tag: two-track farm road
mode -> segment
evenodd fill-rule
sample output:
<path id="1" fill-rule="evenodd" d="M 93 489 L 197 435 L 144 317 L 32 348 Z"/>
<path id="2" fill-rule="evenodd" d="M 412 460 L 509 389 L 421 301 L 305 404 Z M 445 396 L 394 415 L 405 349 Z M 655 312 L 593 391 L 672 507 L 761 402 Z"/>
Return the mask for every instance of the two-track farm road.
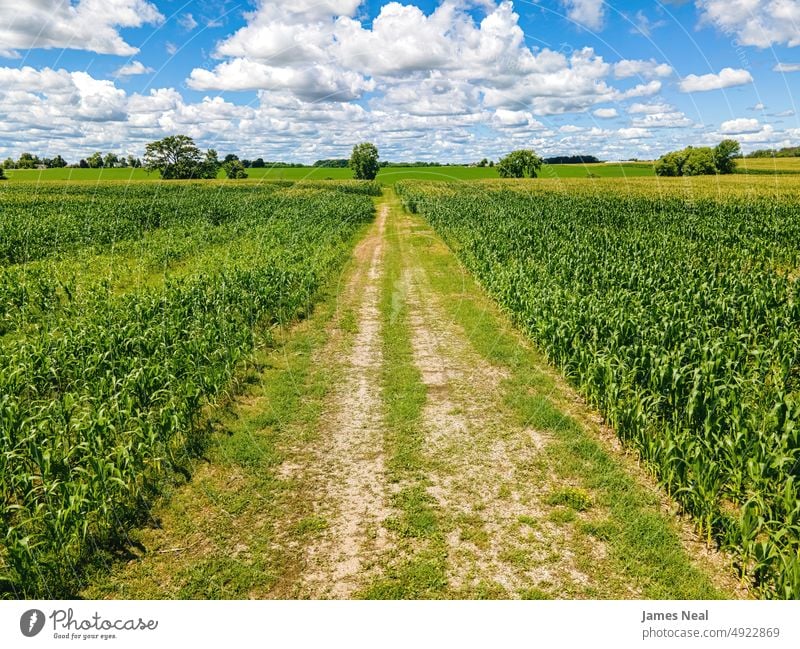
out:
<path id="1" fill-rule="evenodd" d="M 274 346 L 258 355 L 236 401 L 217 418 L 211 450 L 188 483 L 176 487 L 154 513 L 154 524 L 137 532 L 130 556 L 98 571 L 83 596 L 139 598 L 701 598 L 744 597 L 725 558 L 704 548 L 661 491 L 559 376 L 507 321 L 427 224 L 406 212 L 392 194 L 377 200 L 377 218 L 356 246 L 351 263 L 309 319 L 279 336 Z"/>

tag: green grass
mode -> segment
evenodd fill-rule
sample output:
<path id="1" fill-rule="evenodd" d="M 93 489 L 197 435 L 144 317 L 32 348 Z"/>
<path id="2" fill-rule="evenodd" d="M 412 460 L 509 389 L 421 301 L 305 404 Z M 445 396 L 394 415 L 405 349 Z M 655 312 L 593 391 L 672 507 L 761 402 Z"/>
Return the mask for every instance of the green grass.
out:
<path id="1" fill-rule="evenodd" d="M 158 181 L 158 175 L 154 173 L 149 174 L 143 169 L 120 168 L 106 169 L 77 169 L 66 168 L 39 170 L 6 170 L 10 182 L 82 181 L 87 182 L 112 181 Z M 499 178 L 495 168 L 485 168 L 461 166 L 440 167 L 388 167 L 380 170 L 377 180 L 387 185 L 392 185 L 401 180 L 437 180 L 446 181 L 495 179 Z M 602 163 L 581 165 L 544 165 L 539 176 L 543 178 L 586 178 L 590 173 L 602 178 L 609 178 L 654 176 L 651 163 Z M 248 168 L 249 181 L 266 180 L 299 180 L 352 179 L 352 171 L 348 168 L 322 168 L 305 167 L 301 168 Z M 224 174 L 220 171 L 220 178 L 224 180 Z"/>
<path id="2" fill-rule="evenodd" d="M 428 599 L 442 597 L 446 589 L 446 546 L 434 500 L 426 491 L 425 463 L 423 452 L 424 433 L 420 425 L 422 409 L 426 401 L 426 389 L 415 365 L 407 316 L 407 305 L 401 285 L 403 254 L 397 218 L 391 215 L 387 221 L 387 244 L 384 263 L 384 274 L 380 307 L 382 319 L 382 338 L 384 358 L 382 382 L 384 395 L 389 395 L 385 402 L 386 451 L 388 480 L 402 485 L 393 498 L 393 506 L 400 513 L 388 522 L 389 528 L 397 534 L 399 551 L 393 556 L 386 557 L 387 564 L 384 575 L 366 589 L 362 596 L 371 599 Z M 389 203 L 392 211 L 400 210 L 399 201 L 393 198 Z"/>

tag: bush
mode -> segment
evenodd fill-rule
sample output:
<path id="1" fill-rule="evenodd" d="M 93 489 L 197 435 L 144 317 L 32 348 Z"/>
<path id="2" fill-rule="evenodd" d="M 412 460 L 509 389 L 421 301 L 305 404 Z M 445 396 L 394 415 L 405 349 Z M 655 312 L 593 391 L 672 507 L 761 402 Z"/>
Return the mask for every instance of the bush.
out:
<path id="1" fill-rule="evenodd" d="M 228 179 L 244 179 L 248 178 L 248 174 L 242 162 L 238 160 L 232 160 L 222 164 L 222 166 Z"/>
<path id="2" fill-rule="evenodd" d="M 688 147 L 682 150 L 668 153 L 662 156 L 655 164 L 655 173 L 659 176 L 688 176 L 722 174 L 731 174 L 735 169 L 735 158 L 740 155 L 740 146 L 737 141 L 728 139 L 723 141 L 714 148 L 708 147 Z"/>

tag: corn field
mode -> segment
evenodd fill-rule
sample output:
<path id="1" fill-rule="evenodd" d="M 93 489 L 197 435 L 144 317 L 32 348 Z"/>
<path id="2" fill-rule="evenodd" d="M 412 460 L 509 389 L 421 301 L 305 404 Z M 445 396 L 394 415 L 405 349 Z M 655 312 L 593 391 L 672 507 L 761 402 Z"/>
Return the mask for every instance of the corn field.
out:
<path id="1" fill-rule="evenodd" d="M 238 366 L 258 342 L 267 339 L 271 327 L 306 315 L 321 287 L 341 266 L 349 255 L 355 233 L 374 216 L 371 196 L 380 190 L 370 183 L 308 184 L 277 183 L 239 186 L 188 183 L 170 186 L 149 183 L 138 185 L 3 187 L 0 191 L 0 485 L 3 501 L 0 519 L 0 597 L 57 598 L 77 593 L 85 565 L 101 549 L 119 547 L 130 527 L 140 521 L 167 478 L 203 446 L 202 408 L 226 395 Z"/>
<path id="2" fill-rule="evenodd" d="M 603 414 L 624 442 L 636 448 L 675 499 L 691 514 L 705 537 L 733 554 L 742 575 L 765 597 L 800 598 L 800 248 L 800 195 L 790 182 L 772 180 L 740 187 L 711 181 L 614 185 L 587 182 L 565 186 L 547 182 L 468 184 L 398 183 L 397 190 L 410 210 L 422 214 L 513 319 Z"/>

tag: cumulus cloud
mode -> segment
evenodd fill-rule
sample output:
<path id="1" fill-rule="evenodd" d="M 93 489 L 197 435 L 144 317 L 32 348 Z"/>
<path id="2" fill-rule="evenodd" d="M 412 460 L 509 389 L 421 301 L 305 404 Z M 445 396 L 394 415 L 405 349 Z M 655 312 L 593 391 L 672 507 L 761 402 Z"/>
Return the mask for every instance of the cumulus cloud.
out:
<path id="1" fill-rule="evenodd" d="M 192 31 L 199 25 L 191 13 L 187 13 L 182 15 L 178 19 L 178 24 L 182 27 L 187 31 Z"/>
<path id="2" fill-rule="evenodd" d="M 727 135 L 735 135 L 751 133 L 757 133 L 761 131 L 762 127 L 758 119 L 750 118 L 736 118 L 738 119 L 729 120 L 722 123 L 720 129 L 720 133 Z"/>
<path id="3" fill-rule="evenodd" d="M 741 45 L 765 48 L 775 45 L 787 45 L 791 47 L 800 45 L 800 3 L 795 0 L 697 0 L 696 4 L 701 14 L 701 25 L 711 25 L 724 33 L 735 37 Z"/>
<path id="4" fill-rule="evenodd" d="M 691 127 L 695 123 L 682 112 L 678 111 L 661 111 L 659 112 L 650 112 L 644 113 L 642 117 L 635 118 L 632 122 L 633 126 L 645 128 L 672 128 Z"/>
<path id="5" fill-rule="evenodd" d="M 567 17 L 583 26 L 596 31 L 602 29 L 604 21 L 605 0 L 561 0 L 567 11 Z"/>
<path id="6" fill-rule="evenodd" d="M 614 64 L 614 75 L 618 78 L 626 78 L 636 76 L 646 78 L 668 77 L 674 72 L 670 65 L 663 63 L 659 63 L 652 59 L 650 60 L 622 60 Z"/>
<path id="7" fill-rule="evenodd" d="M 145 0 L 42 0 L 4 0 L 0 5 L 0 55 L 18 56 L 17 50 L 37 48 L 59 48 L 91 51 L 102 54 L 129 56 L 138 53 L 138 49 L 124 41 L 118 30 L 122 28 L 139 27 L 146 24 L 158 24 L 164 19 L 154 4 Z"/>
<path id="8" fill-rule="evenodd" d="M 588 47 L 566 54 L 545 48 L 534 52 L 528 47 L 512 2 L 446 0 L 428 15 L 416 6 L 392 2 L 383 6 L 368 28 L 355 16 L 360 2 L 347 0 L 316 2 L 293 3 L 289 10 L 275 2 L 262 2 L 258 10 L 247 15 L 248 24 L 217 45 L 214 55 L 225 60 L 211 69 L 195 68 L 187 82 L 195 90 L 286 90 L 303 99 L 349 101 L 374 90 L 381 98 L 373 105 L 386 111 L 392 103 L 412 113 L 415 102 L 425 114 L 438 114 L 450 107 L 453 114 L 501 109 L 516 111 L 524 109 L 537 116 L 587 110 L 598 103 L 660 92 L 660 83 L 643 84 L 622 92 L 605 81 L 613 67 Z M 618 68 L 622 74 L 633 68 L 644 78 L 669 74 L 670 67 L 645 60 Z M 456 85 L 444 92 L 444 78 Z M 476 5 L 484 15 L 478 20 L 475 16 Z M 299 74 L 308 69 L 315 74 Z"/>
<path id="9" fill-rule="evenodd" d="M 650 114 L 667 113 L 675 109 L 670 105 L 665 103 L 634 103 L 628 108 L 628 112 L 632 114 Z"/>
<path id="10" fill-rule="evenodd" d="M 596 117 L 606 119 L 613 118 L 618 116 L 618 111 L 614 108 L 599 108 L 593 111 L 593 113 Z"/>
<path id="11" fill-rule="evenodd" d="M 773 67 L 773 71 L 782 73 L 795 72 L 800 72 L 800 63 L 786 63 L 780 62 Z"/>
<path id="12" fill-rule="evenodd" d="M 724 68 L 717 74 L 712 73 L 698 76 L 693 74 L 688 75 L 680 82 L 679 87 L 682 92 L 700 92 L 726 88 L 751 83 L 753 79 L 749 71 L 742 69 Z"/>
<path id="13" fill-rule="evenodd" d="M 116 76 L 121 77 L 131 76 L 151 73 L 154 72 L 153 68 L 146 66 L 139 61 L 135 60 L 119 68 L 116 72 Z"/>
<path id="14" fill-rule="evenodd" d="M 185 133 L 205 145 L 245 156 L 308 161 L 345 155 L 354 141 L 369 140 L 379 145 L 383 159 L 471 160 L 498 156 L 514 148 L 532 147 L 545 156 L 574 150 L 614 160 L 679 146 L 682 134 L 676 128 L 697 126 L 681 112 L 661 100 L 662 80 L 674 74 L 671 67 L 655 60 L 610 60 L 588 47 L 567 52 L 528 46 L 512 2 L 505 0 L 442 0 L 431 13 L 401 1 L 386 3 L 370 23 L 363 21 L 358 0 L 260 0 L 241 28 L 219 41 L 211 52 L 211 64 L 193 69 L 186 80 L 193 91 L 208 91 L 211 96 L 190 100 L 175 88 L 156 88 L 140 94 L 126 92 L 112 81 L 97 79 L 86 73 L 46 68 L 0 68 L 0 141 L 45 155 L 52 147 L 72 161 L 92 150 L 124 150 L 141 156 L 145 143 L 175 133 Z M 758 130 L 737 135 L 743 142 L 787 139 L 791 131 L 758 125 Z M 631 121 L 621 129 L 592 126 L 590 120 L 616 118 L 626 109 Z M 146 73 L 150 69 L 135 59 L 119 69 L 121 76 Z M 564 126 L 548 124 L 548 115 L 585 113 Z M 730 83 L 729 71 L 688 78 L 683 81 L 706 86 L 707 75 Z M 107 0 L 107 6 L 147 7 L 153 3 L 130 0 Z M 244 105 L 219 93 L 255 90 Z M 31 0 L 29 6 L 45 6 L 44 0 Z M 73 0 L 71 10 L 90 2 Z M 596 7 L 602 23 L 602 4 L 588 3 Z M 623 110 L 618 102 L 637 101 Z M 114 30 L 123 24 L 107 22 Z M 617 79 L 632 80 L 618 86 Z"/>

